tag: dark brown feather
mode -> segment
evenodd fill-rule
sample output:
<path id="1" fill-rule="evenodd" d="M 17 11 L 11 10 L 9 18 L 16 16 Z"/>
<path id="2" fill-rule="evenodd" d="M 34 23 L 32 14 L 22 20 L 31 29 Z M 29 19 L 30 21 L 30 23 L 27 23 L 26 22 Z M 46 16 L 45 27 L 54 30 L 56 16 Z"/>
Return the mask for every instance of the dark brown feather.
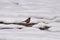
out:
<path id="1" fill-rule="evenodd" d="M 30 21 L 31 18 L 30 17 L 23 22 L 26 22 L 27 24 L 31 22 Z"/>

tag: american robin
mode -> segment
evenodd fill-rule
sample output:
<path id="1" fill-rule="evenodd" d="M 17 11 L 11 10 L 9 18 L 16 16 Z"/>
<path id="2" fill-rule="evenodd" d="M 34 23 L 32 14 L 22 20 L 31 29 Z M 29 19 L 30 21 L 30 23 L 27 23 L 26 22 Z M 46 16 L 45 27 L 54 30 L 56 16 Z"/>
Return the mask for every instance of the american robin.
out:
<path id="1" fill-rule="evenodd" d="M 23 22 L 26 22 L 26 24 L 30 23 L 30 19 L 32 19 L 30 17 Z"/>

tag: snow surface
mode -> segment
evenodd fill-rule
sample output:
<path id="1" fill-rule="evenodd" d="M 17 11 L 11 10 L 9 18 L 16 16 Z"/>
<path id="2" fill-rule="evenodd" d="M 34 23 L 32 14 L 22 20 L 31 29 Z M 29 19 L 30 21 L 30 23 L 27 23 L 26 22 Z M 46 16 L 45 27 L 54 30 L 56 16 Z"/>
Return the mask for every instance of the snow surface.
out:
<path id="1" fill-rule="evenodd" d="M 6 23 L 11 23 L 16 22 L 14 23 L 19 23 L 25 20 L 29 17 L 31 17 L 31 22 L 29 23 L 38 23 L 36 24 L 31 27 L 29 27 L 21 25 L 9 24 L 10 25 L 4 24 L 0 24 L 0 40 L 60 40 L 60 0 L 0 0 L 0 23 L 2 21 Z M 48 29 L 49 31 L 44 30 L 44 31 L 37 28 L 41 27 L 45 27 L 43 26 L 47 26 L 51 27 Z M 12 28 L 10 29 L 1 29 L 3 28 Z M 18 28 L 22 28 L 23 29 L 18 29 Z"/>
<path id="2" fill-rule="evenodd" d="M 24 28 L 20 30 L 18 29 L 6 29 L 0 30 L 0 39 L 3 40 L 60 40 L 60 32 L 51 32 L 45 31 L 41 31 L 35 28 Z"/>

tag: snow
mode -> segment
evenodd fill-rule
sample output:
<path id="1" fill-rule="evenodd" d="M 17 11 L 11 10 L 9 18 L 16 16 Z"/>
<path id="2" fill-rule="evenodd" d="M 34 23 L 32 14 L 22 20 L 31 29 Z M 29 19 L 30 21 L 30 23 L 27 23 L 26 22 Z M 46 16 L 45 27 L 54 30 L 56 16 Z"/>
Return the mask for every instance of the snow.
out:
<path id="1" fill-rule="evenodd" d="M 54 31 L 60 31 L 60 23 L 58 22 L 53 22 L 47 25 L 51 27 L 49 30 Z"/>
<path id="2" fill-rule="evenodd" d="M 35 28 L 43 27 L 47 25 L 48 24 L 43 23 L 39 23 L 35 25 L 32 26 Z"/>
<path id="3" fill-rule="evenodd" d="M 2 30 L 0 30 L 0 39 L 3 40 L 59 40 L 60 39 L 59 35 L 60 37 L 60 34 L 58 33 L 53 32 L 41 31 L 37 29 L 33 28 L 25 28 L 21 30 L 17 29 L 12 29 L 6 30 L 8 29 Z"/>
<path id="4" fill-rule="evenodd" d="M 31 22 L 29 23 L 38 23 L 30 27 L 25 26 L 21 25 L 9 24 L 0 24 L 0 40 L 60 40 L 60 0 L 0 0 L 0 22 L 2 22 L 2 21 L 6 23 L 19 23 L 25 20 L 29 17 L 31 17 Z M 47 32 L 47 30 L 40 30 L 39 27 L 44 27 L 45 26 L 49 26 L 50 27 Z M 18 28 L 22 28 L 23 29 L 18 29 Z"/>
<path id="5" fill-rule="evenodd" d="M 4 24 L 0 24 L 0 29 L 3 28 L 15 28 L 13 29 L 17 28 L 15 29 L 20 28 L 24 28 L 26 26 L 20 25 L 16 25 L 12 24 L 8 25 Z"/>

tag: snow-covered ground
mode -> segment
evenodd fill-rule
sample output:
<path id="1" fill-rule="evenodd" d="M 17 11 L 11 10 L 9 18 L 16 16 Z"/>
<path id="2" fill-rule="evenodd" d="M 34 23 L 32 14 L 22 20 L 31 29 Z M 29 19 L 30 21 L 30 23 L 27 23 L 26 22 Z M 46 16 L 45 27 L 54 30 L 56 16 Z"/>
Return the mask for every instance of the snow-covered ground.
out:
<path id="1" fill-rule="evenodd" d="M 24 29 L 19 30 L 21 29 L 4 29 L 0 30 L 0 40 L 60 40 L 60 32 L 54 32 L 42 31 L 38 29 L 34 28 L 22 28 Z"/>
<path id="2" fill-rule="evenodd" d="M 0 0 L 0 23 L 2 21 L 6 23 L 11 23 L 16 22 L 14 23 L 19 23 L 25 20 L 29 17 L 31 17 L 31 22 L 29 23 L 38 23 L 36 24 L 31 27 L 29 27 L 22 25 L 8 24 L 9 25 L 5 24 L 0 24 L 0 40 L 60 40 L 60 0 Z M 47 30 L 41 30 L 38 28 L 46 26 L 50 27 L 47 32 Z M 4 29 L 4 28 L 8 28 L 9 29 Z M 23 29 L 18 29 L 18 28 L 22 28 Z"/>

